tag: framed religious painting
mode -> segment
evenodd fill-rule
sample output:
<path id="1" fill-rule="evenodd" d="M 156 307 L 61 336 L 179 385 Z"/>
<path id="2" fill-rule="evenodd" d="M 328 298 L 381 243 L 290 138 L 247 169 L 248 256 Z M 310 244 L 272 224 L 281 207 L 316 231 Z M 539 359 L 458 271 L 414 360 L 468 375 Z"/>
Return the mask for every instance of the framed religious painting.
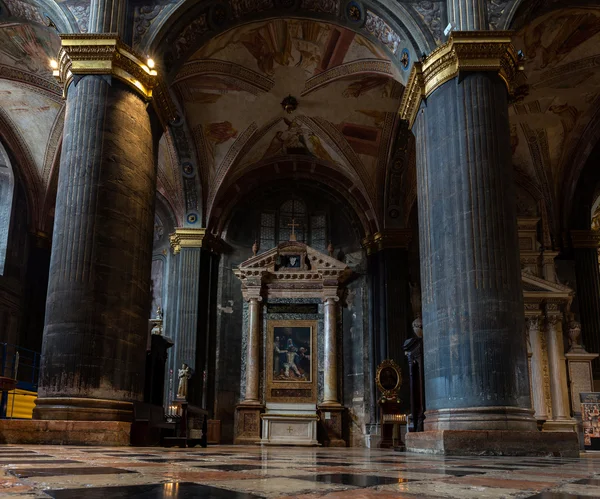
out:
<path id="1" fill-rule="evenodd" d="M 277 321 L 268 321 L 267 330 L 267 360 L 266 364 L 267 374 L 267 387 L 266 400 L 273 402 L 316 402 L 317 396 L 317 353 L 316 334 L 318 322 L 314 320 L 279 320 Z"/>

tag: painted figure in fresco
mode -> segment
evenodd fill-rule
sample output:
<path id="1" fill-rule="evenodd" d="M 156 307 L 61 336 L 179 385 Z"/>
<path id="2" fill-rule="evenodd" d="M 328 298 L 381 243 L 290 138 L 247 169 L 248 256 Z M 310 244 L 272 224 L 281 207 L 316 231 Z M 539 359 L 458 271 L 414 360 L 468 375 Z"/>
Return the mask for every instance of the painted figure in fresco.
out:
<path id="1" fill-rule="evenodd" d="M 277 335 L 274 342 L 274 365 L 273 370 L 276 377 L 280 374 L 280 366 L 285 362 L 285 358 L 286 350 L 281 350 L 280 338 Z"/>
<path id="2" fill-rule="evenodd" d="M 307 352 L 306 348 L 300 346 L 298 353 L 296 357 L 295 362 L 299 369 L 306 375 L 306 373 L 310 373 L 310 357 Z"/>
<path id="3" fill-rule="evenodd" d="M 301 378 L 305 377 L 300 372 L 295 362 L 297 349 L 294 345 L 288 348 L 286 356 L 286 362 L 284 365 L 284 373 L 287 378 L 291 377 L 290 376 L 290 369 L 297 377 Z M 287 343 L 291 342 L 290 338 Z"/>

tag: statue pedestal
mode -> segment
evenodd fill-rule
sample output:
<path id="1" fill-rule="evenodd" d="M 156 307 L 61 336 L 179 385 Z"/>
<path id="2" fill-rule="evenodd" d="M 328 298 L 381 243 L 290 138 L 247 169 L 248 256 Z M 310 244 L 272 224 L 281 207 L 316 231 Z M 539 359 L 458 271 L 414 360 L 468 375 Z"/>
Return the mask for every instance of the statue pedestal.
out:
<path id="1" fill-rule="evenodd" d="M 289 445 L 312 446 L 320 445 L 317 440 L 317 422 L 319 418 L 316 413 L 316 406 L 313 404 L 298 404 L 268 403 L 266 413 L 261 416 L 262 421 L 263 439 L 259 442 L 263 445 Z"/>

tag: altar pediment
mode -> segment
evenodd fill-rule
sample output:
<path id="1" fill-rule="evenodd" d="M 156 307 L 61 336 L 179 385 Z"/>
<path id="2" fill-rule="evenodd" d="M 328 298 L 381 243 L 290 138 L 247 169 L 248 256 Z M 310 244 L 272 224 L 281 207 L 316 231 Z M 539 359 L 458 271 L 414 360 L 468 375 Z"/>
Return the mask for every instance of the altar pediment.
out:
<path id="1" fill-rule="evenodd" d="M 535 303 L 540 304 L 544 302 L 561 303 L 570 304 L 573 297 L 573 290 L 567 286 L 547 280 L 524 271 L 521 278 L 522 282 L 524 299 L 526 303 Z"/>
<path id="2" fill-rule="evenodd" d="M 251 258 L 242 263 L 233 273 L 241 280 L 243 289 L 265 285 L 271 289 L 285 289 L 300 292 L 304 290 L 323 288 L 336 287 L 346 279 L 352 273 L 346 264 L 303 243 L 294 241 L 289 241 L 280 244 L 273 248 Z"/>

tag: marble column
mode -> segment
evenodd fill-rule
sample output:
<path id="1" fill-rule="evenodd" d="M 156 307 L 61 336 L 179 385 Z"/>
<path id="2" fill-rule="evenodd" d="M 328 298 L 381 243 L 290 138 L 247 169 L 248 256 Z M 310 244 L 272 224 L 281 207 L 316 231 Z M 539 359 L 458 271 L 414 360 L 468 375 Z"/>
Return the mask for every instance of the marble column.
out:
<path id="1" fill-rule="evenodd" d="M 260 375 L 259 371 L 260 365 L 260 303 L 263 299 L 259 296 L 253 296 L 248 299 L 248 330 L 246 360 L 246 389 L 245 393 L 244 404 L 261 404 L 259 391 L 260 379 Z"/>
<path id="2" fill-rule="evenodd" d="M 417 139 L 417 156 L 425 374 L 426 409 L 425 430 L 461 429 L 514 430 L 534 430 L 536 426 L 530 406 L 528 364 L 523 325 L 523 304 L 517 236 L 515 202 L 509 134 L 506 84 L 496 74 L 471 72 L 461 75 L 460 81 L 452 80 L 435 89 L 417 115 L 413 129 Z"/>
<path id="3" fill-rule="evenodd" d="M 541 334 L 543 334 L 540 330 L 540 316 L 530 316 L 526 318 L 527 333 L 531 352 L 531 382 L 533 407 L 535 411 L 535 417 L 538 421 L 548 419 L 544 387 L 544 360 Z"/>
<path id="4" fill-rule="evenodd" d="M 600 231 L 571 231 L 572 240 L 574 249 L 575 268 L 577 284 L 577 300 L 583 333 L 583 342 L 588 352 L 600 352 L 600 270 L 598 262 L 598 248 L 600 241 Z M 600 379 L 600 362 L 597 358 L 592 363 L 594 378 Z"/>
<path id="5" fill-rule="evenodd" d="M 260 390 L 260 374 L 261 352 L 260 344 L 261 328 L 261 305 L 260 286 L 246 289 L 244 296 L 248 303 L 248 323 L 246 357 L 246 383 L 244 400 L 236 406 L 234 443 L 238 445 L 253 445 L 259 442 L 261 435 L 261 422 L 260 415 L 264 407 Z"/>
<path id="6" fill-rule="evenodd" d="M 575 431 L 575 421 L 571 416 L 566 369 L 566 363 L 562 322 L 563 318 L 562 313 L 558 311 L 547 312 L 547 337 L 548 365 L 550 381 L 552 415 L 552 419 L 546 422 L 543 429 L 546 431 Z M 550 307 L 556 307 L 551 304 Z"/>
<path id="7" fill-rule="evenodd" d="M 335 296 L 333 297 L 326 297 L 324 300 L 324 374 L 323 397 L 322 405 L 339 405 L 338 390 L 337 341 L 337 305 L 339 298 Z"/>
<path id="8" fill-rule="evenodd" d="M 477 454 L 488 451 L 506 455 L 551 452 L 567 456 L 579 455 L 576 435 L 540 434 L 531 407 L 528 361 L 524 328 L 524 313 L 508 114 L 508 92 L 519 68 L 517 53 L 511 43 L 511 32 L 452 32 L 449 41 L 423 61 L 414 63 L 401 105 L 400 114 L 409 121 L 416 139 L 424 362 L 426 407 L 424 432 L 406 435 L 407 450 L 451 454 Z"/>
<path id="9" fill-rule="evenodd" d="M 39 391 L 34 417 L 42 419 L 129 420 L 132 414 L 132 401 L 142 400 L 144 370 L 150 300 L 150 276 L 156 182 L 156 135 L 146 102 L 125 84 L 105 76 L 87 75 L 70 85 L 67 100 L 49 278 Z"/>

